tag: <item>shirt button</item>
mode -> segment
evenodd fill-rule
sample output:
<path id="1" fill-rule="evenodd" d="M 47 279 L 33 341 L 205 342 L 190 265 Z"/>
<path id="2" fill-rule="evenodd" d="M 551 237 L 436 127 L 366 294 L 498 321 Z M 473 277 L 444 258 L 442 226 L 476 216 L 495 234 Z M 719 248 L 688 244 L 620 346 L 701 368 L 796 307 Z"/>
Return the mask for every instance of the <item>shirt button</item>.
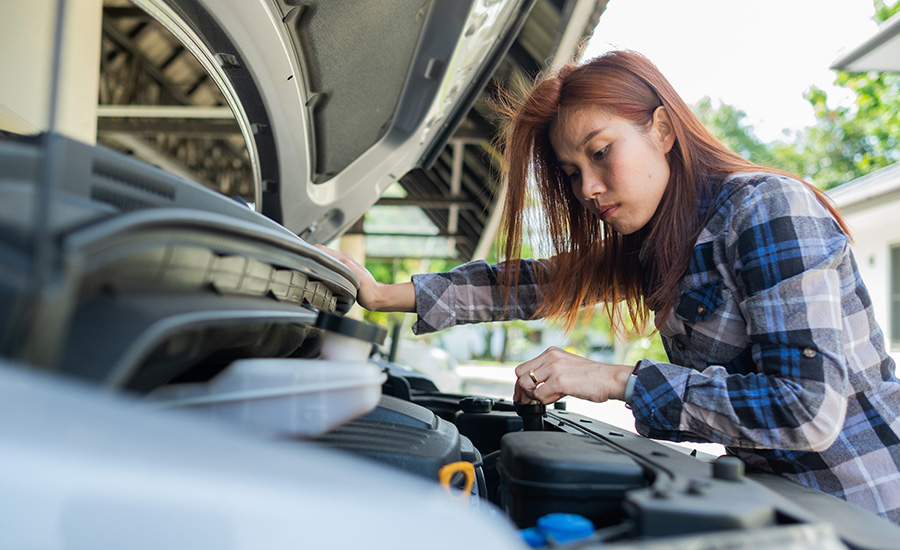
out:
<path id="1" fill-rule="evenodd" d="M 698 315 L 702 315 L 706 313 L 707 309 L 706 306 L 702 305 L 699 305 L 696 309 L 696 311 Z"/>
<path id="2" fill-rule="evenodd" d="M 679 340 L 680 341 L 676 341 L 676 347 L 681 350 L 684 350 L 686 347 L 685 343 Z"/>
<path id="3" fill-rule="evenodd" d="M 816 352 L 817 351 L 812 348 L 808 347 L 802 351 L 803 356 L 807 358 L 812 358 L 816 356 Z"/>

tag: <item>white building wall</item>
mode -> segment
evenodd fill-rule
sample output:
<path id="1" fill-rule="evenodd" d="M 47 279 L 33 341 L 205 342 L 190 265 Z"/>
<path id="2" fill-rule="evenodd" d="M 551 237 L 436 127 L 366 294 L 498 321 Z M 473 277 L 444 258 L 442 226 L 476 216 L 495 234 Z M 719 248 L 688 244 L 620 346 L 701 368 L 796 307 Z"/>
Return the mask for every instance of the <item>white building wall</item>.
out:
<path id="1" fill-rule="evenodd" d="M 0 6 L 0 64 L 5 70 L 0 87 L 0 128 L 24 134 L 35 134 L 49 129 L 51 77 L 57 19 L 57 0 L 4 0 Z M 61 49 L 62 59 L 60 68 L 59 93 L 54 131 L 89 144 L 96 143 L 96 121 L 101 39 L 102 0 L 69 0 L 66 5 Z"/>

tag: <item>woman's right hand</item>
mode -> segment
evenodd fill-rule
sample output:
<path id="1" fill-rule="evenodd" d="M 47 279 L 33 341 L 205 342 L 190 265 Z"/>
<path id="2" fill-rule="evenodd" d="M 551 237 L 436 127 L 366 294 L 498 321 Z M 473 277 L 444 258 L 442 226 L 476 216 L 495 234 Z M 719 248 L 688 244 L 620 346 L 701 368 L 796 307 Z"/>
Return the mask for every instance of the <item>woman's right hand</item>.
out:
<path id="1" fill-rule="evenodd" d="M 628 378 L 635 368 L 631 366 L 608 364 L 587 359 L 559 348 L 552 346 L 538 356 L 517 366 L 515 372 L 517 379 L 512 400 L 525 402 L 536 400 L 546 404 L 553 403 L 566 396 L 570 396 L 601 403 L 611 399 L 624 400 Z"/>
<path id="2" fill-rule="evenodd" d="M 320 245 L 314 245 L 320 250 L 332 256 L 351 270 L 358 278 L 360 283 L 357 295 L 357 301 L 362 307 L 371 311 L 402 311 L 411 312 L 415 311 L 415 297 L 412 283 L 390 284 L 384 284 L 377 282 L 369 271 L 352 255 Z"/>

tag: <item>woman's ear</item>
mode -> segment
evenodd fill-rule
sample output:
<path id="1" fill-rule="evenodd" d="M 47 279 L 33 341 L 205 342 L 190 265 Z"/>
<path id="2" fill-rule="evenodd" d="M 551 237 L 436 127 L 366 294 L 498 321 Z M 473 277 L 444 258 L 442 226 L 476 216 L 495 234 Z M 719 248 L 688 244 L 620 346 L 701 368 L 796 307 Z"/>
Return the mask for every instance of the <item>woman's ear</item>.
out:
<path id="1" fill-rule="evenodd" d="M 667 154 L 673 147 L 676 137 L 672 123 L 665 106 L 658 106 L 653 114 L 653 127 L 656 133 L 658 142 L 662 149 L 663 154 Z"/>

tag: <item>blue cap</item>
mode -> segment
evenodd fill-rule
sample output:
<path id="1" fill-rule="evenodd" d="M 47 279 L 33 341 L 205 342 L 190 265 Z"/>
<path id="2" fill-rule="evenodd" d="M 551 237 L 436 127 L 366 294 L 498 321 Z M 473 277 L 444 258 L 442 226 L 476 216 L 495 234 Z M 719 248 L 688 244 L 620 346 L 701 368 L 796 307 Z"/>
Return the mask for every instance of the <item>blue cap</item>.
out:
<path id="1" fill-rule="evenodd" d="M 545 515 L 538 519 L 537 524 L 537 529 L 547 538 L 552 538 L 555 542 L 562 543 L 572 542 L 578 540 L 586 538 L 594 534 L 594 526 L 592 522 L 585 517 L 575 514 L 554 513 Z"/>
<path id="2" fill-rule="evenodd" d="M 520 531 L 521 536 L 530 548 L 543 548 L 546 544 L 546 539 L 542 532 L 534 527 L 530 528 L 527 528 Z"/>

